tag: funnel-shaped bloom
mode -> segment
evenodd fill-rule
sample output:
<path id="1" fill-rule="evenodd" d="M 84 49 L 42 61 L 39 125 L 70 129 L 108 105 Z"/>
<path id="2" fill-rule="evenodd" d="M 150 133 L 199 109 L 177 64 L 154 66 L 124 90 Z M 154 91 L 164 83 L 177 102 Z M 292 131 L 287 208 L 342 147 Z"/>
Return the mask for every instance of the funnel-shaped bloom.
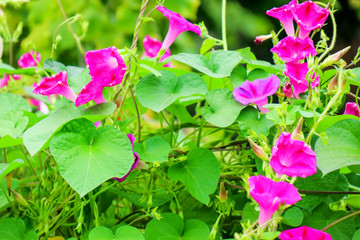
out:
<path id="1" fill-rule="evenodd" d="M 78 95 L 75 102 L 76 106 L 79 106 L 85 104 L 90 101 L 93 100 L 94 100 L 95 103 L 98 104 L 106 102 L 105 98 L 103 96 L 102 92 L 104 88 L 105 87 L 100 86 L 96 86 L 93 81 L 90 81 L 87 85 L 86 84 Z"/>
<path id="2" fill-rule="evenodd" d="M 143 40 L 143 44 L 145 52 L 142 57 L 148 57 L 152 58 L 156 57 L 161 48 L 162 44 L 162 42 L 158 40 L 147 35 Z M 171 56 L 170 48 L 169 50 L 168 48 L 162 57 L 161 56 L 160 62 L 165 59 Z M 173 66 L 169 63 L 168 63 L 163 66 L 165 67 L 171 67 Z"/>
<path id="3" fill-rule="evenodd" d="M 63 71 L 50 77 L 46 77 L 42 79 L 33 91 L 33 93 L 43 95 L 50 96 L 48 95 L 58 94 L 63 96 L 73 102 L 75 102 L 75 100 L 77 96 L 76 95 L 68 85 L 67 80 L 67 72 Z"/>
<path id="4" fill-rule="evenodd" d="M 188 21 L 179 14 L 167 9 L 162 6 L 160 6 L 156 8 L 159 10 L 162 14 L 163 12 L 163 16 L 168 18 L 169 20 L 169 28 L 166 36 L 162 45 L 161 49 L 168 49 L 179 35 L 183 32 L 187 31 L 191 31 L 197 34 L 201 37 L 201 31 L 200 27 L 193 24 Z"/>
<path id="5" fill-rule="evenodd" d="M 331 235 L 320 230 L 315 229 L 305 226 L 304 226 L 284 231 L 279 235 L 279 239 L 282 240 L 332 240 L 332 239 Z"/>
<path id="6" fill-rule="evenodd" d="M 275 74 L 265 79 L 258 79 L 254 81 L 250 82 L 247 80 L 238 87 L 234 89 L 233 94 L 235 100 L 245 105 L 252 103 L 256 104 L 263 113 L 270 111 L 262 107 L 263 105 L 267 104 L 267 97 L 274 94 L 280 86 L 280 80 Z"/>
<path id="7" fill-rule="evenodd" d="M 294 61 L 298 61 L 307 57 L 311 55 L 316 55 L 317 53 L 312 40 L 308 37 L 304 39 L 302 39 L 295 37 L 288 36 L 283 39 L 274 46 L 270 51 L 276 53 L 283 61 L 287 62 Z"/>
<path id="8" fill-rule="evenodd" d="M 299 176 L 303 178 L 314 174 L 317 172 L 316 163 L 316 155 L 309 145 L 304 142 L 299 140 L 295 140 L 291 138 L 291 133 L 283 132 L 279 137 L 276 142 L 272 150 L 272 154 L 270 158 L 270 165 L 279 177 L 283 174 L 292 177 L 297 177 Z"/>
<path id="9" fill-rule="evenodd" d="M 85 62 L 89 67 L 89 73 L 91 76 L 94 85 L 98 86 L 107 87 L 113 86 L 121 83 L 127 68 L 123 60 L 115 47 L 109 47 L 109 48 L 97 50 L 89 51 L 85 54 Z"/>
<path id="10" fill-rule="evenodd" d="M 359 117 L 360 117 L 359 114 L 359 109 L 356 103 L 354 102 L 348 102 L 346 105 L 344 114 L 348 114 L 353 115 Z"/>
<path id="11" fill-rule="evenodd" d="M 303 93 L 308 90 L 308 83 L 306 77 L 309 70 L 308 65 L 305 61 L 305 63 L 288 62 L 287 64 L 286 62 L 286 70 L 285 68 L 284 74 L 290 78 L 290 81 L 293 87 L 293 93 L 296 98 L 299 98 L 299 94 Z M 311 84 L 312 88 L 313 88 L 319 85 L 319 79 L 317 75 L 315 81 L 312 81 Z"/>
<path id="12" fill-rule="evenodd" d="M 249 178 L 249 192 L 252 198 L 258 203 L 260 207 L 259 224 L 260 226 L 270 220 L 272 216 L 278 209 L 280 204 L 291 205 L 301 200 L 301 197 L 296 188 L 296 187 L 289 183 L 285 182 L 276 182 L 272 180 L 261 175 L 257 176 L 253 176 Z"/>
<path id="13" fill-rule="evenodd" d="M 322 27 L 326 20 L 329 14 L 329 10 L 323 8 L 319 6 L 315 3 L 311 1 L 305 1 L 305 2 L 291 6 L 291 10 L 293 14 L 295 20 L 299 26 L 300 30 L 299 35 L 299 37 L 303 39 L 307 37 L 312 30 L 319 29 Z"/>
<path id="14" fill-rule="evenodd" d="M 289 4 L 284 5 L 281 7 L 277 8 L 273 8 L 267 11 L 266 14 L 279 20 L 282 24 L 288 36 L 294 36 L 293 13 L 292 15 L 291 8 L 292 5 L 296 5 L 298 4 L 297 0 L 293 0 L 289 2 Z"/>
<path id="15" fill-rule="evenodd" d="M 114 178 L 115 180 L 119 182 L 123 182 L 134 168 L 138 165 L 139 161 L 139 155 L 133 151 L 134 157 L 134 162 L 129 172 L 121 178 Z M 131 142 L 132 145 L 132 147 L 135 141 L 135 138 L 133 134 L 128 134 L 127 136 Z"/>
<path id="16" fill-rule="evenodd" d="M 18 65 L 22 68 L 35 67 L 40 62 L 41 58 L 41 57 L 40 53 L 36 52 L 35 52 L 32 50 L 24 54 L 20 57 L 18 61 Z"/>

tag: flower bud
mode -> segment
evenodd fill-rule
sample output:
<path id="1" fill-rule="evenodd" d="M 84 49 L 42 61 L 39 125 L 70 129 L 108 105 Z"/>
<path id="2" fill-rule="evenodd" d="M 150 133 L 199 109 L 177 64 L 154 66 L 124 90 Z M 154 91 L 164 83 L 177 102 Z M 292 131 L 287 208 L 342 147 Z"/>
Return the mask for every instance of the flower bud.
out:
<path id="1" fill-rule="evenodd" d="M 320 68 L 324 68 L 332 65 L 336 63 L 348 52 L 351 47 L 349 46 L 333 54 L 326 58 L 322 64 L 321 63 Z"/>
<path id="2" fill-rule="evenodd" d="M 269 39 L 272 38 L 272 34 L 267 34 L 269 35 L 261 35 L 256 37 L 254 41 L 256 45 L 257 44 L 260 44 L 264 41 Z"/>
<path id="3" fill-rule="evenodd" d="M 295 140 L 299 140 L 304 141 L 304 137 L 302 133 L 303 119 L 303 117 L 301 117 L 296 127 L 292 133 L 291 136 L 291 138 Z"/>
<path id="4" fill-rule="evenodd" d="M 295 96 L 293 95 L 292 90 L 292 84 L 289 82 L 285 83 L 285 84 L 283 88 L 283 91 L 285 95 L 287 98 L 291 98 Z"/>
<path id="5" fill-rule="evenodd" d="M 218 197 L 221 202 L 224 203 L 226 202 L 228 198 L 228 194 L 224 185 L 224 182 L 221 182 L 220 186 L 219 197 Z"/>
<path id="6" fill-rule="evenodd" d="M 8 174 L 5 176 L 6 182 L 7 187 L 9 196 L 10 196 L 11 189 L 12 183 L 12 176 L 10 172 L 9 174 Z"/>
<path id="7" fill-rule="evenodd" d="M 24 207 L 28 207 L 29 205 L 29 204 L 22 195 L 14 190 L 12 190 L 13 195 L 16 202 L 17 202 Z"/>
<path id="8" fill-rule="evenodd" d="M 250 145 L 254 152 L 256 156 L 263 160 L 268 160 L 268 156 L 267 155 L 261 146 L 257 145 L 251 138 L 248 138 L 248 140 L 250 144 Z"/>

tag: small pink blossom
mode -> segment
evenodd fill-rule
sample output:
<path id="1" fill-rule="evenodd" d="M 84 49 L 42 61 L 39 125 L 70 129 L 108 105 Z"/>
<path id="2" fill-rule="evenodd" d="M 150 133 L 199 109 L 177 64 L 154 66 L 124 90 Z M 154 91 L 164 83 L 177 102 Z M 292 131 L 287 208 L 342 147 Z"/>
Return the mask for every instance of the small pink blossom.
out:
<path id="1" fill-rule="evenodd" d="M 320 230 L 315 229 L 305 226 L 304 226 L 284 231 L 279 235 L 279 239 L 282 240 L 332 240 L 332 239 L 331 235 Z"/>
<path id="2" fill-rule="evenodd" d="M 256 37 L 254 41 L 255 44 L 262 44 L 262 42 L 267 40 L 271 38 L 272 38 L 272 34 L 267 34 L 269 35 L 261 35 Z"/>
<path id="3" fill-rule="evenodd" d="M 201 31 L 200 27 L 193 24 L 188 21 L 179 14 L 167 9 L 163 6 L 158 6 L 157 9 L 158 10 L 162 13 L 163 13 L 163 16 L 168 18 L 169 20 L 169 27 L 168 32 L 166 36 L 162 45 L 161 49 L 168 49 L 179 35 L 183 32 L 187 31 L 191 31 L 197 34 L 201 37 Z"/>
<path id="4" fill-rule="evenodd" d="M 285 83 L 285 84 L 283 88 L 283 91 L 286 97 L 288 98 L 292 98 L 294 96 L 292 90 L 292 84 L 289 82 Z"/>
<path id="5" fill-rule="evenodd" d="M 249 105 L 247 104 L 253 103 L 257 105 L 261 111 L 261 112 L 265 113 L 269 111 L 269 110 L 262 107 L 263 105 L 267 104 L 267 97 L 274 94 L 280 86 L 280 80 L 275 74 L 265 79 L 258 79 L 251 82 L 247 80 L 238 87 L 234 89 L 233 93 L 234 99 L 244 105 Z"/>
<path id="6" fill-rule="evenodd" d="M 348 102 L 346 105 L 344 114 L 348 114 L 353 115 L 359 117 L 360 117 L 359 113 L 359 109 L 356 103 L 354 102 Z"/>
<path id="7" fill-rule="evenodd" d="M 308 89 L 307 75 L 309 70 L 308 65 L 307 63 L 288 62 L 285 69 L 284 74 L 290 78 L 291 85 L 293 86 L 293 94 L 295 98 L 299 98 L 299 94 L 306 92 Z M 313 88 L 319 85 L 319 79 L 317 75 L 315 81 L 312 81 L 311 84 L 312 88 Z M 313 73 L 313 77 L 314 79 L 314 75 Z"/>
<path id="8" fill-rule="evenodd" d="M 119 182 L 123 182 L 134 168 L 138 165 L 139 161 L 139 155 L 133 151 L 134 157 L 134 162 L 129 172 L 121 178 L 114 178 L 115 180 Z M 127 136 L 131 142 L 132 145 L 132 147 L 135 141 L 135 138 L 133 134 L 128 134 Z"/>
<path id="9" fill-rule="evenodd" d="M 50 77 L 46 77 L 42 79 L 33 91 L 33 93 L 43 95 L 50 96 L 48 95 L 58 94 L 63 96 L 71 101 L 75 102 L 76 97 L 77 97 L 75 93 L 73 91 L 68 85 L 67 80 L 67 72 L 63 71 Z"/>
<path id="10" fill-rule="evenodd" d="M 291 134 L 287 132 L 283 132 L 279 137 L 276 142 L 272 150 L 272 154 L 270 158 L 270 165 L 277 174 L 278 178 L 283 174 L 292 177 L 297 177 L 299 176 L 303 178 L 313 175 L 317 172 L 316 163 L 316 155 L 309 145 L 304 142 L 299 140 L 295 140 L 291 138 Z"/>
<path id="11" fill-rule="evenodd" d="M 162 44 L 162 42 L 158 40 L 147 35 L 143 40 L 143 43 L 145 52 L 142 57 L 148 57 L 152 58 L 156 57 L 161 48 Z M 165 59 L 171 56 L 170 48 L 169 50 L 168 48 L 162 57 L 161 56 L 160 62 Z M 163 66 L 165 67 L 174 67 L 170 64 L 172 63 L 168 63 Z"/>
<path id="12" fill-rule="evenodd" d="M 89 51 L 85 54 L 85 62 L 87 66 L 88 64 L 89 69 L 89 73 L 92 79 L 94 85 L 99 86 L 106 87 L 110 87 L 121 83 L 127 68 L 123 60 L 115 47 L 110 47 L 104 49 Z"/>
<path id="13" fill-rule="evenodd" d="M 8 75 L 4 75 L 0 80 L 0 88 L 2 88 L 8 85 L 9 80 L 10 82 L 10 77 Z"/>
<path id="14" fill-rule="evenodd" d="M 22 68 L 35 67 L 40 62 L 41 58 L 41 57 L 40 53 L 36 52 L 35 52 L 32 50 L 24 54 L 20 57 L 18 61 L 18 65 Z"/>
<path id="15" fill-rule="evenodd" d="M 270 51 L 276 53 L 284 62 L 297 61 L 301 60 L 311 55 L 316 55 L 317 53 L 312 40 L 308 37 L 301 39 L 297 37 L 293 37 L 289 36 L 283 39 L 276 44 Z"/>
<path id="16" fill-rule="evenodd" d="M 45 103 L 36 99 L 31 98 L 29 101 L 30 101 L 31 105 L 36 106 L 37 106 L 37 110 L 45 114 L 48 114 L 49 113 L 49 109 Z"/>
<path id="17" fill-rule="evenodd" d="M 288 36 L 294 36 L 293 13 L 292 15 L 291 8 L 291 6 L 299 4 L 297 0 L 293 0 L 289 2 L 289 4 L 284 5 L 281 7 L 277 8 L 273 8 L 267 11 L 266 14 L 270 16 L 278 19 L 282 24 Z"/>
<path id="18" fill-rule="evenodd" d="M 92 100 L 97 104 L 103 103 L 107 101 L 105 99 L 103 96 L 102 92 L 104 88 L 105 87 L 100 86 L 96 86 L 93 81 L 90 81 L 87 85 L 86 84 L 78 95 L 75 102 L 76 106 L 79 106 L 85 104 L 90 101 Z"/>
<path id="19" fill-rule="evenodd" d="M 329 10 L 323 8 L 319 6 L 315 3 L 311 1 L 305 1 L 305 2 L 291 6 L 291 10 L 293 14 L 295 20 L 299 26 L 300 29 L 299 36 L 302 40 L 303 39 L 309 36 L 309 34 L 312 30 L 319 29 L 322 27 L 326 20 L 329 14 Z"/>
<path id="20" fill-rule="evenodd" d="M 276 182 L 272 180 L 261 175 L 257 176 L 253 176 L 249 178 L 249 192 L 251 196 L 260 206 L 259 225 L 265 228 L 264 224 L 271 219 L 272 215 L 279 209 L 280 204 L 291 205 L 301 200 L 301 197 L 296 188 L 296 187 L 289 183 L 285 182 Z"/>

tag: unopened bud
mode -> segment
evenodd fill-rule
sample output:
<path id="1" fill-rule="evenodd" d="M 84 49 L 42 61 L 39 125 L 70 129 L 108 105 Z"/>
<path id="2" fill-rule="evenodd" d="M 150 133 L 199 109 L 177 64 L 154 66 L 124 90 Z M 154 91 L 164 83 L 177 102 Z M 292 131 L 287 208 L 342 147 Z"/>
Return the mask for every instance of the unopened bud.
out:
<path id="1" fill-rule="evenodd" d="M 228 198 L 228 194 L 225 187 L 224 182 L 221 182 L 220 187 L 219 196 L 219 200 L 223 203 L 225 203 L 226 202 Z"/>
<path id="2" fill-rule="evenodd" d="M 283 88 L 283 91 L 285 95 L 287 98 L 291 98 L 294 97 L 292 90 L 292 84 L 289 82 L 285 83 L 285 84 Z"/>
<path id="3" fill-rule="evenodd" d="M 301 117 L 296 127 L 292 133 L 291 136 L 292 139 L 299 140 L 303 141 L 304 139 L 304 137 L 302 133 L 303 119 L 303 117 Z"/>
<path id="4" fill-rule="evenodd" d="M 339 72 L 338 72 L 331 81 L 328 86 L 328 91 L 336 90 L 337 88 L 341 87 L 341 90 L 345 90 L 346 86 L 346 80 L 343 76 L 341 83 L 341 86 L 339 86 Z"/>
<path id="5" fill-rule="evenodd" d="M 16 202 L 17 202 L 21 205 L 25 207 L 28 207 L 29 205 L 29 204 L 22 195 L 14 190 L 12 190 L 13 195 Z"/>
<path id="6" fill-rule="evenodd" d="M 248 142 L 249 140 L 250 145 L 254 152 L 256 156 L 263 160 L 267 160 L 268 158 L 267 154 L 265 152 L 262 147 L 261 147 L 254 142 L 251 138 L 248 138 Z"/>
<path id="7" fill-rule="evenodd" d="M 8 174 L 5 176 L 7 188 L 8 190 L 8 195 L 10 196 L 11 189 L 12 183 L 12 176 L 10 172 L 9 174 Z"/>
<path id="8" fill-rule="evenodd" d="M 348 52 L 351 47 L 349 46 L 333 54 L 326 58 L 322 64 L 321 63 L 320 68 L 324 68 L 332 65 L 340 61 L 341 58 Z"/>
<path id="9" fill-rule="evenodd" d="M 256 37 L 254 41 L 256 45 L 257 44 L 260 44 L 264 41 L 269 39 L 272 38 L 273 35 L 271 34 L 267 34 L 269 35 L 261 35 Z"/>

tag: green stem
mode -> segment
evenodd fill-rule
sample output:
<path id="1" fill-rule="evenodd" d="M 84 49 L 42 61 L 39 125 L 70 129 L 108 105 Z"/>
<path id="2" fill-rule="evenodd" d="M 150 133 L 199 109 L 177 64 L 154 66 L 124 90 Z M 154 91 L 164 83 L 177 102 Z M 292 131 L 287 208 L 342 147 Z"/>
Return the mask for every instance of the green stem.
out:
<path id="1" fill-rule="evenodd" d="M 222 36 L 223 44 L 223 48 L 226 52 L 228 49 L 227 43 L 226 30 L 226 0 L 222 0 Z"/>
<path id="2" fill-rule="evenodd" d="M 141 122 L 140 113 L 136 102 L 132 88 L 130 86 L 130 91 L 135 107 L 137 116 L 138 124 L 138 141 L 140 144 L 141 140 Z"/>
<path id="3" fill-rule="evenodd" d="M 24 145 L 22 144 L 21 143 L 21 147 L 24 154 L 25 158 L 27 161 L 34 174 L 37 178 L 40 182 L 40 179 L 37 175 L 36 171 L 32 165 L 30 159 L 27 157 Z"/>
<path id="4" fill-rule="evenodd" d="M 333 11 L 329 10 L 330 15 L 332 22 L 333 28 L 333 32 L 332 41 L 329 47 L 323 53 L 319 58 L 318 62 L 319 62 L 334 48 L 336 40 L 337 34 L 337 27 Z M 316 3 L 325 7 L 327 7 L 328 6 L 323 3 L 319 2 L 316 2 Z"/>
<path id="5" fill-rule="evenodd" d="M 100 226 L 99 219 L 99 214 L 97 205 L 92 191 L 90 191 L 89 194 L 90 206 L 94 216 L 95 220 L 95 225 L 96 227 Z"/>
<path id="6" fill-rule="evenodd" d="M 8 195 L 8 194 L 4 188 L 4 186 L 3 186 L 1 181 L 0 180 L 0 185 L 4 195 L 9 203 L 10 206 L 14 212 L 16 217 L 18 217 L 18 213 L 15 208 Z"/>
<path id="7" fill-rule="evenodd" d="M 141 6 L 141 7 L 138 18 L 136 24 L 134 32 L 133 41 L 132 40 L 131 50 L 134 50 L 136 47 L 138 39 L 139 32 L 142 21 L 142 17 L 146 9 L 147 3 L 148 5 L 149 0 L 143 0 Z"/>
<path id="8" fill-rule="evenodd" d="M 358 214 L 360 214 L 360 210 L 357 211 L 352 213 L 351 213 L 333 222 L 321 230 L 324 231 L 325 231 L 337 224 L 345 220 Z"/>

